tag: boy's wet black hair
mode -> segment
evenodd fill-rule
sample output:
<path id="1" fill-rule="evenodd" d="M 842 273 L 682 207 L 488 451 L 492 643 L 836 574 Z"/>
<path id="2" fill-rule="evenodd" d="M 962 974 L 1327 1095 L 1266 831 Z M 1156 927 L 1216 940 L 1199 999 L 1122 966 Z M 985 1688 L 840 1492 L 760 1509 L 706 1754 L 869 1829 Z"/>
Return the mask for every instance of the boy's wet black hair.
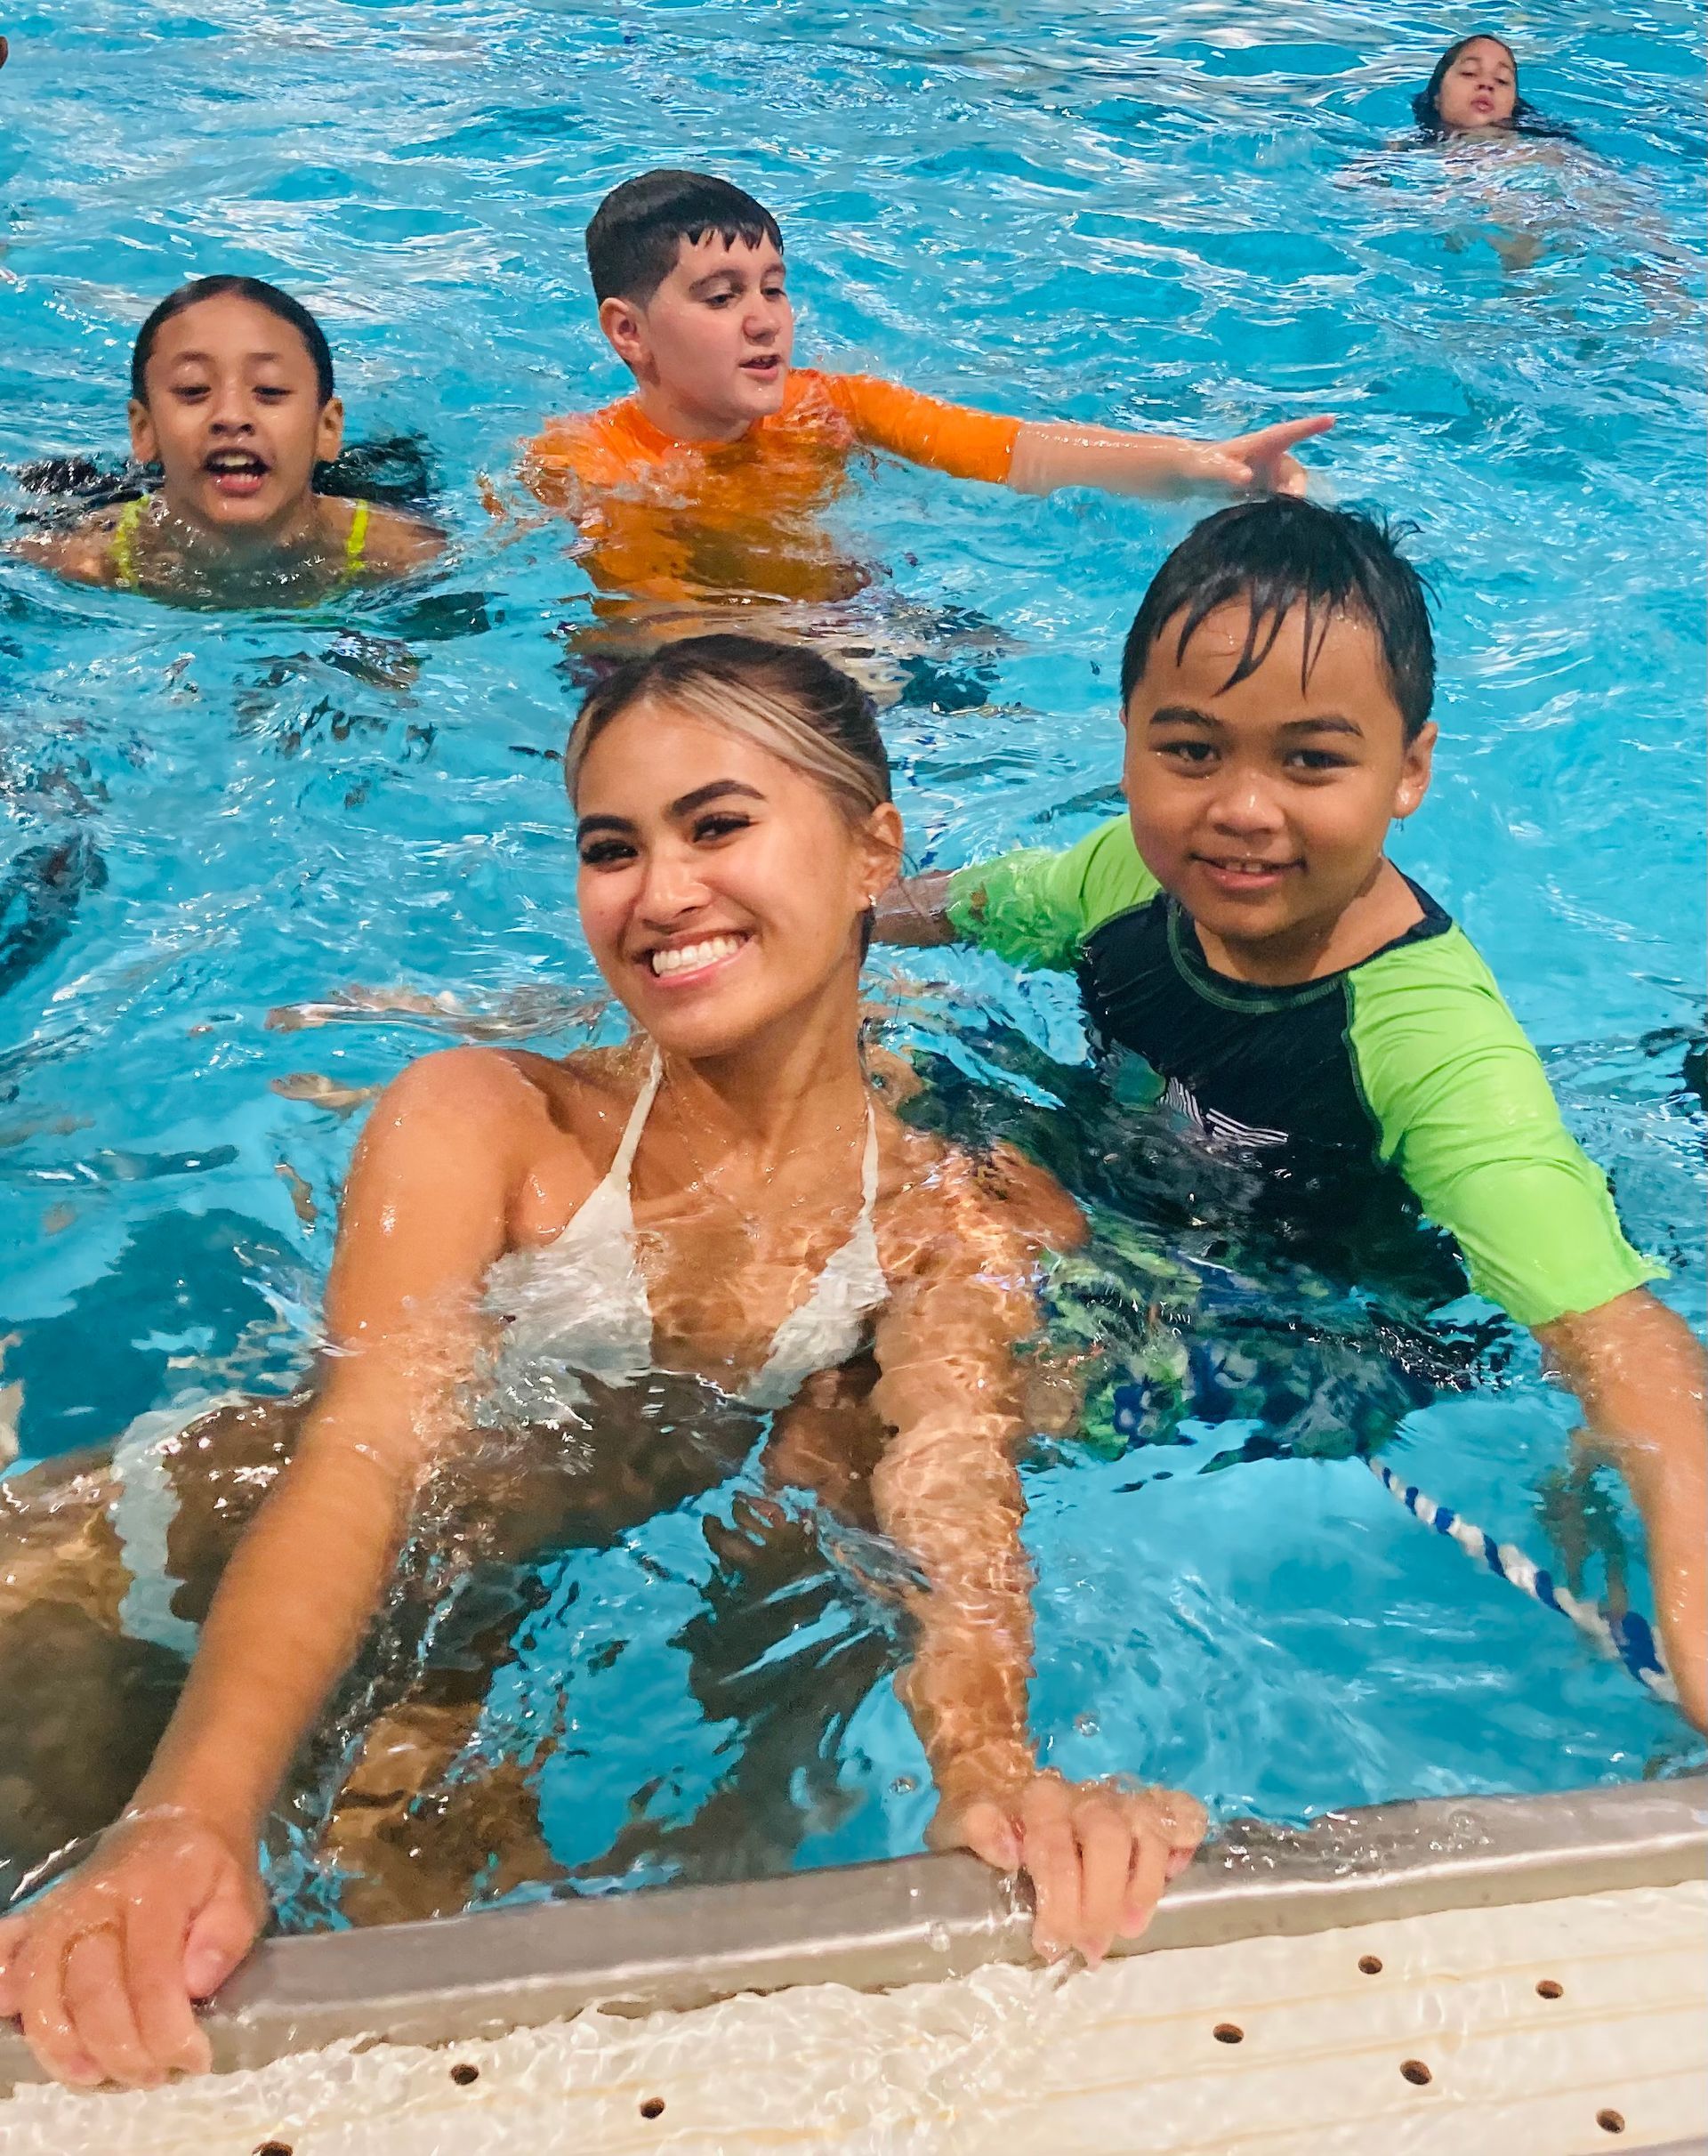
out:
<path id="1" fill-rule="evenodd" d="M 1267 658 L 1292 609 L 1304 608 L 1303 687 L 1334 614 L 1349 614 L 1366 621 L 1377 634 L 1408 743 L 1427 723 L 1433 702 L 1435 660 L 1426 590 L 1415 569 L 1398 553 L 1397 540 L 1405 531 L 1356 512 L 1327 508 L 1302 498 L 1280 496 L 1233 505 L 1200 521 L 1165 560 L 1143 598 L 1125 643 L 1120 678 L 1124 711 L 1162 634 L 1178 619 L 1177 660 L 1209 615 L 1242 600 L 1249 609 L 1245 646 L 1223 687 L 1231 688 L 1253 674 Z"/>
<path id="2" fill-rule="evenodd" d="M 195 279 L 169 295 L 150 311 L 137 335 L 131 363 L 131 395 L 139 403 L 147 404 L 146 369 L 160 329 L 171 319 L 202 302 L 223 296 L 235 296 L 266 310 L 296 331 L 306 347 L 316 370 L 319 401 L 323 407 L 334 394 L 333 359 L 328 343 L 317 319 L 298 302 L 273 285 L 250 277 L 222 275 Z"/>
<path id="3" fill-rule="evenodd" d="M 784 241 L 773 214 L 746 191 L 718 177 L 679 169 L 659 168 L 624 182 L 605 197 L 586 230 L 586 254 L 596 301 L 617 297 L 644 305 L 674 267 L 681 243 L 697 244 L 709 232 L 716 232 L 729 247 L 740 241 L 753 248 L 768 239 L 782 253 Z"/>
<path id="4" fill-rule="evenodd" d="M 1469 46 L 1480 41 L 1498 44 L 1511 61 L 1516 94 L 1519 77 L 1518 58 L 1505 40 L 1491 32 L 1478 31 L 1455 41 L 1440 57 L 1424 90 L 1412 97 L 1412 110 L 1418 127 L 1427 141 L 1446 140 L 1454 132 L 1442 122 L 1439 105 L 1440 90 L 1448 72 Z M 1511 131 L 1535 136 L 1574 141 L 1578 139 L 1571 130 L 1548 118 L 1520 95 L 1516 95 L 1513 113 L 1507 125 Z"/>

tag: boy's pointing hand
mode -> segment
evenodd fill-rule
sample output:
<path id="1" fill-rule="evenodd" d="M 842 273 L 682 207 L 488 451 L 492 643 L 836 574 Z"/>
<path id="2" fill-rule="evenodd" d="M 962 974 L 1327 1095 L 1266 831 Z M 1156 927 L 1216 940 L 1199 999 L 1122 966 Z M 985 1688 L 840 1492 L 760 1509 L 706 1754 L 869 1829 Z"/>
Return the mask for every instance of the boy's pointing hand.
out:
<path id="1" fill-rule="evenodd" d="M 1261 493 L 1277 493 L 1303 497 L 1307 491 L 1307 472 L 1290 453 L 1296 445 L 1328 432 L 1335 423 L 1333 415 L 1317 415 L 1302 419 L 1280 423 L 1206 447 L 1222 468 L 1216 474 L 1235 489 Z"/>

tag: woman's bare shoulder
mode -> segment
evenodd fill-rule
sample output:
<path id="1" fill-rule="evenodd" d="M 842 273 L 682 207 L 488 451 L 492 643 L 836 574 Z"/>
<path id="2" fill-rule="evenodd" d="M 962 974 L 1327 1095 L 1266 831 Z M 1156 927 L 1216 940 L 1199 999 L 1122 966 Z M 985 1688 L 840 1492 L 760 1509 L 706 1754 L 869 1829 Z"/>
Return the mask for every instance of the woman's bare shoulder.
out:
<path id="1" fill-rule="evenodd" d="M 1013 1257 L 1047 1248 L 1072 1248 L 1085 1239 L 1087 1223 L 1076 1202 L 1051 1173 L 1004 1142 L 978 1151 L 897 1124 L 890 1147 L 894 1172 L 886 1213 L 900 1243 L 922 1259 L 930 1250 L 955 1247 Z"/>

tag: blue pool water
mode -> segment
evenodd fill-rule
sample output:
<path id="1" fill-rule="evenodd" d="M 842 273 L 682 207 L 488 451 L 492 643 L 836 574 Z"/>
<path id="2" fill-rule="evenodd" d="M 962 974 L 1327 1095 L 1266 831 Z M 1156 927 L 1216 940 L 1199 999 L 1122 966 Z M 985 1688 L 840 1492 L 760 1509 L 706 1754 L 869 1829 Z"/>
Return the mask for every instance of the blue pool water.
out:
<path id="1" fill-rule="evenodd" d="M 1468 925 L 1544 1054 L 1574 1126 L 1612 1173 L 1631 1237 L 1672 1267 L 1668 1298 L 1704 1322 L 1703 1111 L 1680 1075 L 1704 1015 L 1702 19 L 1686 4 L 1530 6 L 1520 35 L 1527 93 L 1579 129 L 1584 148 L 1535 161 L 1388 154 L 1435 52 L 1464 25 L 1434 7 L 1206 0 L 1162 12 L 1022 0 L 590 7 L 495 0 L 136 7 L 14 12 L 0 92 L 0 518 L 23 505 L 15 467 L 41 455 L 120 449 L 129 338 L 149 303 L 185 276 L 236 269 L 285 283 L 328 324 L 356 437 L 423 434 L 455 553 L 426 593 L 217 618 L 68 587 L 0 554 L 0 797 L 13 863 L 64 847 L 66 888 L 0 998 L 0 1328 L 26 1461 L 110 1438 L 140 1411 L 237 1387 L 284 1390 L 309 1354 L 353 1119 L 272 1088 L 303 1070 L 367 1087 L 431 1044 L 444 1013 L 270 1030 L 270 1008 L 399 983 L 573 1045 L 597 984 L 576 931 L 556 750 L 574 703 L 557 631 L 585 602 L 560 530 L 494 525 L 475 493 L 544 415 L 606 400 L 624 385 L 591 320 L 580 231 L 602 190 L 649 163 L 705 164 L 758 190 L 784 221 L 805 359 L 865 367 L 995 409 L 1213 433 L 1316 408 L 1341 415 L 1317 461 L 1334 495 L 1406 515 L 1439 596 L 1442 742 L 1434 793 L 1396 853 Z M 1679 1723 L 1550 1618 L 1409 1522 L 1358 1463 L 1227 1458 L 1261 1426 L 1189 1425 L 1171 1451 L 1042 1453 L 1027 1481 L 1040 1616 L 1035 1720 L 1050 1758 L 1074 1773 L 1129 1769 L 1277 1817 L 1411 1793 L 1545 1789 L 1637 1776 L 1692 1756 Z M 758 1658 L 786 1693 L 878 1643 L 830 1738 L 784 1714 L 762 1745 L 696 1659 L 695 1627 L 729 1583 L 707 1543 L 759 1482 L 752 1462 L 712 1492 L 559 1566 L 490 1706 L 490 1740 L 531 1745 L 552 1853 L 594 1882 L 717 1867 L 704 1836 L 671 1855 L 608 1856 L 635 1816 L 689 1822 L 747 1745 L 776 1816 L 750 1862 L 829 1861 L 918 1847 L 931 1806 L 922 1760 L 885 1676 L 895 1656 L 857 1557 L 825 1560 L 797 1611 L 779 1590 Z M 913 851 L 924 865 L 1077 834 L 1113 805 L 1118 643 L 1142 585 L 1192 513 L 1074 494 L 1038 503 L 888 464 L 860 478 L 839 512 L 851 550 L 882 565 L 869 620 L 955 630 L 956 649 L 888 720 Z M 1522 1338 L 1483 1344 L 1484 1385 L 1439 1397 L 1405 1425 L 1406 1473 L 1494 1531 L 1546 1547 L 1536 1510 L 1572 1419 Z M 1066 1064 L 1084 1056 L 1071 990 L 935 953 L 875 965 L 896 1035 L 996 1095 L 1027 1044 Z"/>

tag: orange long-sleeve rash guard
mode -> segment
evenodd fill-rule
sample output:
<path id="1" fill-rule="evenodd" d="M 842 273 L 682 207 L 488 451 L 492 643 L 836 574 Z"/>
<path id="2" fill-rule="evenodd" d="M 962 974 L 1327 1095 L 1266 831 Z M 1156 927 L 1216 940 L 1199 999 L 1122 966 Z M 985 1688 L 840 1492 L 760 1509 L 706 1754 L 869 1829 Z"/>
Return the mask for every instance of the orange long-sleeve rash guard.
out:
<path id="1" fill-rule="evenodd" d="M 865 580 L 816 521 L 842 482 L 849 456 L 858 448 L 882 450 L 959 477 L 1001 484 L 1008 475 L 1020 422 L 952 404 L 870 376 L 792 371 L 779 412 L 761 417 L 737 441 L 726 444 L 682 443 L 661 432 L 631 396 L 595 413 L 551 421 L 529 446 L 522 464 L 523 478 L 543 504 L 573 516 L 580 529 L 579 556 L 593 581 L 604 590 L 665 600 L 729 593 L 817 600 L 846 596 Z"/>

